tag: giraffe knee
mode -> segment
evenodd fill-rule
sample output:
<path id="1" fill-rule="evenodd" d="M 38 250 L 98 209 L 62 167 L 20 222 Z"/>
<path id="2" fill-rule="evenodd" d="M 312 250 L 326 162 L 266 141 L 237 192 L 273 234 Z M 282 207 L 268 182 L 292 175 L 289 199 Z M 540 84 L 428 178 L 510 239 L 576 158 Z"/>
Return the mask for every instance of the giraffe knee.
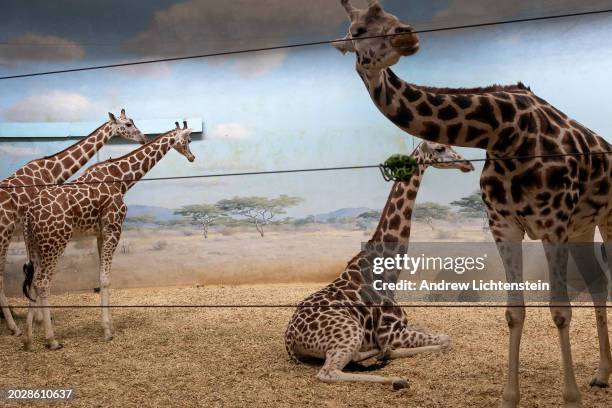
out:
<path id="1" fill-rule="evenodd" d="M 100 280 L 100 288 L 103 289 L 108 289 L 110 286 L 110 277 L 106 276 L 102 276 Z"/>
<path id="2" fill-rule="evenodd" d="M 323 382 L 324 382 L 328 383 L 333 381 L 333 377 L 330 372 L 331 371 L 324 367 L 319 370 L 319 371 L 316 376 L 317 379 Z"/>
<path id="3" fill-rule="evenodd" d="M 525 312 L 524 308 L 514 308 L 506 310 L 505 317 L 509 328 L 515 327 L 519 325 L 522 325 L 525 319 Z"/>
<path id="4" fill-rule="evenodd" d="M 551 314 L 553 321 L 555 325 L 558 329 L 563 329 L 568 327 L 571 321 L 572 313 L 571 315 L 571 310 L 568 306 L 568 308 L 558 309 L 551 309 Z"/>

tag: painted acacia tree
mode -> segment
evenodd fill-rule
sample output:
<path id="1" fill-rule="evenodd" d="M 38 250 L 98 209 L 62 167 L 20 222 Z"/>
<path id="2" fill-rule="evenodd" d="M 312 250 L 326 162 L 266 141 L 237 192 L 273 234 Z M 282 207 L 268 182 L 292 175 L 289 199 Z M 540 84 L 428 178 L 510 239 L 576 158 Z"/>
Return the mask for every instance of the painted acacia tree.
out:
<path id="1" fill-rule="evenodd" d="M 285 209 L 289 207 L 294 206 L 302 202 L 303 198 L 285 195 L 281 195 L 276 198 L 272 198 L 254 196 L 246 197 L 236 197 L 219 201 L 215 206 L 225 214 L 242 217 L 254 224 L 261 237 L 264 237 L 264 227 L 277 215 L 285 213 Z"/>
<path id="2" fill-rule="evenodd" d="M 190 218 L 194 224 L 198 225 L 202 228 L 204 239 L 207 239 L 210 226 L 222 215 L 222 212 L 217 205 L 205 204 L 186 205 L 175 211 L 175 214 Z"/>
<path id="3" fill-rule="evenodd" d="M 444 219 L 450 215 L 450 207 L 438 203 L 432 202 L 424 202 L 416 205 L 413 214 L 416 220 L 422 221 L 428 224 L 433 231 L 435 229 L 433 223 L 434 219 Z"/>
<path id="4" fill-rule="evenodd" d="M 370 228 L 371 224 L 376 222 L 380 219 L 382 212 L 378 210 L 370 210 L 360 214 L 356 217 L 356 221 L 357 227 L 361 230 L 367 230 Z"/>
<path id="5" fill-rule="evenodd" d="M 468 196 L 460 198 L 462 199 L 451 202 L 451 205 L 459 207 L 459 213 L 464 216 L 470 218 L 477 218 L 482 220 L 483 224 L 483 229 L 488 229 L 488 218 L 485 205 L 481 198 L 481 194 L 479 190 L 478 190 Z"/>

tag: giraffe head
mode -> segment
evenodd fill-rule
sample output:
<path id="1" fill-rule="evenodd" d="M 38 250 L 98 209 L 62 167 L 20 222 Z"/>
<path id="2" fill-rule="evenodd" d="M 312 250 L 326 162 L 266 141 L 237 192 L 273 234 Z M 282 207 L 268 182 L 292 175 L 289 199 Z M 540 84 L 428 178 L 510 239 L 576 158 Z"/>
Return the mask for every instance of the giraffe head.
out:
<path id="1" fill-rule="evenodd" d="M 470 172 L 474 170 L 474 166 L 462 156 L 449 146 L 433 142 L 423 141 L 416 149 L 413 155 L 418 163 L 425 163 L 425 166 L 430 166 L 441 169 L 457 169 L 463 172 Z"/>
<path id="2" fill-rule="evenodd" d="M 135 141 L 143 145 L 147 142 L 146 138 L 142 132 L 137 128 L 132 119 L 127 117 L 125 113 L 125 109 L 122 109 L 119 118 L 115 117 L 115 115 L 109 112 L 108 114 L 110 120 L 109 122 L 111 126 L 111 135 L 115 136 L 116 135 L 128 140 Z"/>
<path id="3" fill-rule="evenodd" d="M 195 159 L 195 157 L 191 151 L 189 146 L 191 142 L 191 134 L 193 130 L 187 127 L 187 122 L 183 120 L 183 128 L 181 129 L 178 122 L 175 122 L 177 134 L 175 142 L 173 148 L 182 155 L 186 157 L 189 162 L 193 162 Z"/>
<path id="4" fill-rule="evenodd" d="M 341 0 L 350 22 L 348 34 L 342 39 L 333 43 L 333 46 L 343 53 L 350 52 L 356 53 L 358 66 L 366 70 L 377 70 L 386 68 L 397 63 L 402 56 L 408 56 L 417 52 L 419 48 L 419 37 L 410 26 L 399 21 L 397 17 L 384 11 L 378 0 L 368 0 L 369 7 L 365 9 L 358 9 L 352 6 L 350 0 Z"/>

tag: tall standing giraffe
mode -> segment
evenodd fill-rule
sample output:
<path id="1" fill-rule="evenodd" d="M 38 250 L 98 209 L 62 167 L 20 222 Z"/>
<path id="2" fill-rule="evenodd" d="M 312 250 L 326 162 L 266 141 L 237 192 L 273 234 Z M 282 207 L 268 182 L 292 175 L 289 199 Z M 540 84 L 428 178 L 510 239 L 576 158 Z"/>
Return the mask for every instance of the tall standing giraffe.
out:
<path id="1" fill-rule="evenodd" d="M 392 256 L 406 252 L 411 230 L 411 220 L 416 198 L 425 170 L 430 166 L 443 169 L 458 169 L 464 172 L 474 171 L 473 166 L 451 148 L 441 144 L 424 141 L 416 148 L 412 155 L 418 163 L 416 171 L 408 181 L 394 183 L 383 210 L 377 227 L 365 250 L 350 260 L 344 272 L 329 285 L 311 295 L 300 303 L 287 327 L 285 338 L 287 352 L 294 361 L 310 357 L 324 359 L 325 363 L 316 377 L 324 382 L 357 381 L 392 384 L 395 389 L 403 388 L 408 384 L 404 378 L 348 373 L 342 371 L 349 362 L 360 362 L 377 356 L 385 358 L 401 358 L 423 352 L 440 351 L 450 347 L 450 338 L 445 335 L 435 335 L 416 330 L 410 325 L 402 308 L 395 302 L 393 292 L 377 288 L 373 280 L 378 279 L 385 283 L 396 283 L 400 274 L 395 270 L 387 270 L 378 276 L 373 273 L 373 259 L 386 251 Z"/>
<path id="2" fill-rule="evenodd" d="M 612 165 L 608 152 L 612 151 L 612 146 L 599 136 L 537 96 L 522 84 L 471 89 L 456 89 L 424 87 L 408 83 L 397 77 L 389 67 L 397 63 L 401 57 L 415 54 L 419 48 L 419 37 L 409 25 L 401 23 L 397 17 L 385 12 L 377 0 L 370 0 L 368 9 L 355 9 L 348 0 L 340 0 L 351 22 L 347 36 L 333 45 L 343 53 L 354 52 L 357 58 L 356 68 L 376 106 L 391 121 L 406 132 L 426 140 L 452 145 L 486 149 L 488 159 L 542 155 L 546 156 L 486 161 L 480 180 L 482 197 L 486 205 L 491 231 L 499 249 L 509 283 L 523 280 L 521 242 L 526 234 L 532 239 L 542 240 L 548 262 L 551 285 L 550 311 L 559 336 L 564 374 L 564 407 L 581 407 L 581 396 L 575 380 L 571 353 L 569 329 L 572 314 L 567 292 L 568 242 L 593 242 L 596 226 L 600 229 L 608 253 L 612 253 L 612 213 L 610 180 Z M 598 370 L 590 386 L 607 387 L 612 364 L 607 324 L 605 287 L 607 278 L 592 253 L 573 254 L 581 260 L 579 267 L 599 279 L 599 284 L 589 286 L 595 304 L 600 360 Z M 525 313 L 523 293 L 509 291 L 506 318 L 510 331 L 508 376 L 502 399 L 502 407 L 516 407 L 520 399 L 518 379 L 519 351 Z"/>
<path id="3" fill-rule="evenodd" d="M 0 307 L 7 323 L 9 329 L 15 337 L 20 335 L 21 331 L 14 322 L 3 287 L 3 275 L 8 247 L 14 235 L 20 228 L 25 210 L 30 202 L 41 190 L 43 185 L 54 184 L 62 184 L 80 169 L 114 136 L 119 136 L 125 139 L 145 144 L 147 140 L 131 119 L 126 116 L 124 108 L 118 118 L 109 112 L 109 120 L 94 131 L 90 135 L 69 147 L 53 155 L 31 161 L 11 175 L 0 182 Z"/>
<path id="4" fill-rule="evenodd" d="M 30 350 L 32 343 L 32 328 L 35 301 L 30 297 L 29 288 L 33 284 L 40 305 L 43 309 L 43 318 L 47 348 L 54 350 L 63 347 L 55 338 L 51 322 L 48 298 L 52 279 L 58 262 L 68 243 L 75 234 L 92 234 L 97 236 L 98 245 L 101 301 L 101 316 L 104 339 L 108 341 L 112 339 L 112 326 L 108 308 L 111 265 L 113 255 L 121 236 L 122 226 L 127 210 L 123 196 L 173 148 L 192 162 L 196 159 L 189 149 L 191 131 L 185 122 L 182 130 L 176 123 L 176 129 L 161 135 L 138 149 L 122 157 L 105 161 L 91 167 L 72 183 L 43 190 L 30 204 L 24 216 L 24 236 L 30 261 L 24 268 L 26 275 L 23 287 L 24 293 L 30 300 L 24 338 L 24 348 Z"/>

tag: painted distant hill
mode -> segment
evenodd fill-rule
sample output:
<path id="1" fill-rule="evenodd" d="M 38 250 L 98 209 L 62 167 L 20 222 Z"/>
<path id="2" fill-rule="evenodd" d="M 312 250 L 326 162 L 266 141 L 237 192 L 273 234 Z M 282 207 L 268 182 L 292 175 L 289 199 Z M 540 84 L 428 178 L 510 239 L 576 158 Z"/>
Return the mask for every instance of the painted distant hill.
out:
<path id="1" fill-rule="evenodd" d="M 168 208 L 155 206 L 141 205 L 133 205 L 128 205 L 128 210 L 127 217 L 134 217 L 146 215 L 151 216 L 161 221 L 168 221 L 175 220 L 183 218 L 174 214 L 174 210 Z"/>
<path id="2" fill-rule="evenodd" d="M 315 220 L 320 222 L 321 221 L 325 221 L 331 219 L 354 218 L 363 213 L 372 210 L 366 207 L 360 207 L 356 208 L 342 208 L 331 212 L 319 214 L 315 215 Z"/>

